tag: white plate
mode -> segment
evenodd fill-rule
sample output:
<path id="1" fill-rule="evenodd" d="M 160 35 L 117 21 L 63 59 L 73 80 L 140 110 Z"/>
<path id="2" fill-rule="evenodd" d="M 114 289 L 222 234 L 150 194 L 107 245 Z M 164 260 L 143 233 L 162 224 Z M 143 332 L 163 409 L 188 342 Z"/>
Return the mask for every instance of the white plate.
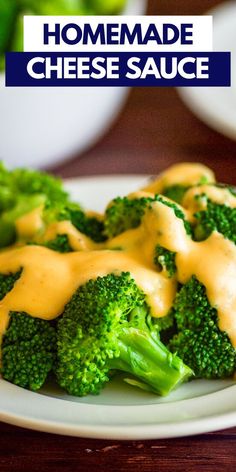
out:
<path id="1" fill-rule="evenodd" d="M 0 384 L 0 420 L 13 424 L 38 430 L 63 434 L 95 438 L 116 439 L 145 439 L 175 437 L 200 433 L 236 426 L 236 384 L 232 381 L 193 381 L 182 386 L 167 397 L 162 398 L 126 385 L 120 377 L 108 384 L 99 396 L 90 396 L 81 399 L 66 394 L 52 383 L 48 383 L 39 393 L 34 393 L 15 386 L 1 379 Z M 116 176 L 109 177 L 83 178 L 69 181 L 65 184 L 74 197 L 83 204 L 98 211 L 102 211 L 107 201 L 115 196 L 125 194 L 138 188 L 146 183 L 147 178 L 143 176 Z"/>
<path id="2" fill-rule="evenodd" d="M 212 128 L 232 139 L 236 139 L 236 49 L 236 6 L 235 1 L 229 1 L 221 4 L 209 13 L 213 15 L 214 35 L 214 39 L 213 43 L 214 51 L 231 51 L 232 79 L 231 87 L 187 87 L 178 89 L 180 96 L 191 111 L 199 118 Z"/>

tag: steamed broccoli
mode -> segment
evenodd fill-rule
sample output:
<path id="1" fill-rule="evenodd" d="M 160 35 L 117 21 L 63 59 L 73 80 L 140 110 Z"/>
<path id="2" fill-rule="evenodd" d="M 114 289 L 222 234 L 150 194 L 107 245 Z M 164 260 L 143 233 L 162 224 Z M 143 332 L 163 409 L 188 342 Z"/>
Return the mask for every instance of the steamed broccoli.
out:
<path id="1" fill-rule="evenodd" d="M 197 241 L 201 241 L 207 239 L 214 230 L 215 230 L 222 234 L 226 238 L 232 241 L 236 244 L 236 209 L 224 204 L 215 203 L 205 196 L 200 196 L 206 199 L 207 204 L 206 209 L 200 211 L 195 213 L 196 223 L 194 230 L 194 236 Z"/>
<path id="2" fill-rule="evenodd" d="M 92 393 L 96 395 L 109 380 L 115 369 L 134 376 L 135 380 L 128 379 L 129 382 L 145 389 L 164 395 L 170 392 L 175 386 L 188 378 L 193 373 L 177 356 L 172 354 L 160 341 L 156 325 L 152 322 L 144 295 L 136 285 L 129 273 L 123 273 L 119 276 L 112 274 L 92 280 L 80 287 L 66 306 L 63 314 L 58 323 L 58 358 L 56 371 L 58 383 L 71 394 L 82 396 Z"/>
<path id="3" fill-rule="evenodd" d="M 34 390 L 38 390 L 44 383 L 49 372 L 53 367 L 55 358 L 56 340 L 55 328 L 52 326 L 51 322 L 31 317 L 25 313 L 15 312 L 10 312 L 10 321 L 6 332 L 3 337 L 2 346 L 2 358 L 1 373 L 3 378 L 17 385 Z M 14 274 L 0 274 L 0 301 L 12 290 L 15 283 L 20 277 L 22 270 L 20 270 Z"/>
<path id="4" fill-rule="evenodd" d="M 111 250 L 112 245 L 130 260 L 130 255 L 137 258 L 144 267 L 148 264 L 155 277 L 155 266 L 167 287 L 168 300 L 175 298 L 168 315 L 161 318 L 153 318 L 145 294 L 136 284 L 125 265 L 126 272 L 119 273 L 114 265 L 114 272 L 104 276 L 94 273 L 94 278 L 81 285 L 53 322 L 35 318 L 18 306 L 9 313 L 9 324 L 3 336 L 1 373 L 4 378 L 17 385 L 37 391 L 44 383 L 50 371 L 54 372 L 60 386 L 73 395 L 98 394 L 117 371 L 125 374 L 125 381 L 140 388 L 165 396 L 174 388 L 194 375 L 198 378 L 224 378 L 232 376 L 236 368 L 236 352 L 227 333 L 220 330 L 218 323 L 217 307 L 211 305 L 207 296 L 207 289 L 194 274 L 194 266 L 191 277 L 183 286 L 181 278 L 181 256 L 182 246 L 178 241 L 184 226 L 187 236 L 185 258 L 201 244 L 197 242 L 208 238 L 214 230 L 236 244 L 236 209 L 231 194 L 229 200 L 227 190 L 225 203 L 233 201 L 232 207 L 214 202 L 204 193 L 204 189 L 197 184 L 186 199 L 187 211 L 176 202 L 183 202 L 183 196 L 190 186 L 173 185 L 164 189 L 165 196 L 158 194 L 145 197 L 119 197 L 112 201 L 106 211 L 104 220 L 84 212 L 77 203 L 71 202 L 58 179 L 38 171 L 24 170 L 9 171 L 0 165 L 0 248 L 13 243 L 40 245 L 61 253 L 73 252 L 72 240 L 63 223 L 56 232 L 57 222 L 69 221 L 76 229 L 98 243 L 108 240 L 106 244 L 95 246 L 94 258 L 100 249 Z M 23 266 L 16 273 L 0 274 L 0 301 L 10 292 L 24 271 Z M 39 225 L 33 224 L 32 237 L 25 232 L 25 220 L 18 219 L 37 208 L 35 215 Z M 68 271 L 78 285 L 73 255 L 57 257 L 72 263 L 73 270 Z M 176 244 L 172 244 L 168 223 L 171 229 L 175 226 L 172 218 L 178 218 Z M 108 239 L 140 226 L 140 230 L 131 232 L 119 242 Z M 79 264 L 80 255 L 75 254 L 76 267 L 83 268 Z M 148 242 L 140 257 L 138 250 Z M 234 195 L 235 188 L 223 187 Z M 194 200 L 191 211 L 191 200 L 191 196 Z M 189 213 L 192 219 L 187 219 Z"/>
<path id="5" fill-rule="evenodd" d="M 14 25 L 17 13 L 17 1 L 15 0 L 11 0 L 11 2 L 8 1 L 10 0 L 1 0 L 0 9 L 0 55 L 1 55 L 6 51 L 9 49 L 11 38 L 11 31 Z"/>
<path id="6" fill-rule="evenodd" d="M 125 6 L 126 0 L 0 0 L 0 70 L 4 68 L 4 53 L 7 51 L 11 51 L 22 50 L 23 44 L 23 27 L 22 29 L 24 15 L 110 15 L 119 14 Z"/>
<path id="7" fill-rule="evenodd" d="M 33 14 L 42 15 L 84 15 L 88 14 L 99 15 L 111 15 L 120 13 L 124 6 L 126 0 L 18 0 L 20 6 L 27 10 L 29 9 L 33 11 Z"/>
<path id="8" fill-rule="evenodd" d="M 7 246 L 14 243 L 18 238 L 16 226 L 16 220 L 22 216 L 41 206 L 45 204 L 45 196 L 38 194 L 33 195 L 30 197 L 24 195 L 19 194 L 14 206 L 8 210 L 3 212 L 0 216 L 0 248 Z"/>
<path id="9" fill-rule="evenodd" d="M 46 204 L 49 206 L 56 203 L 68 201 L 68 195 L 63 188 L 61 180 L 47 173 L 40 171 L 28 169 L 17 169 L 10 171 L 6 169 L 2 163 L 0 165 L 0 185 L 1 191 L 6 191 L 9 195 L 9 204 L 3 210 L 8 210 L 13 207 L 18 198 L 18 195 L 26 195 L 30 196 L 36 194 L 44 195 L 46 198 Z"/>
<path id="10" fill-rule="evenodd" d="M 4 274 L 0 274 L 0 300 L 2 300 L 7 294 L 7 293 L 11 291 L 14 286 L 15 282 L 18 280 L 21 274 L 22 270 L 20 270 L 15 273 Z"/>
<path id="11" fill-rule="evenodd" d="M 68 253 L 73 251 L 73 250 L 70 245 L 68 237 L 66 234 L 59 234 L 61 235 L 57 235 L 54 239 L 46 241 L 45 243 L 41 243 L 40 245 L 61 253 Z M 34 245 L 37 243 L 31 242 L 30 241 L 29 245 Z"/>
<path id="12" fill-rule="evenodd" d="M 105 215 L 105 228 L 104 232 L 107 237 L 111 238 L 116 236 L 129 229 L 137 228 L 140 225 L 142 217 L 144 214 L 147 207 L 150 206 L 153 201 L 153 198 L 146 197 L 138 198 L 131 199 L 127 197 L 116 197 L 110 204 L 106 210 Z"/>
<path id="13" fill-rule="evenodd" d="M 58 215 L 58 220 L 69 220 L 75 227 L 77 229 L 84 234 L 89 237 L 96 242 L 101 242 L 105 241 L 106 237 L 104 234 L 104 224 L 102 220 L 100 220 L 94 216 L 89 216 L 83 212 L 78 204 L 68 202 Z"/>
<path id="14" fill-rule="evenodd" d="M 158 268 L 160 267 L 167 272 L 168 277 L 172 277 L 175 275 L 177 268 L 176 269 L 175 259 L 176 253 L 165 248 L 159 245 L 157 245 L 155 249 L 154 262 Z"/>
<path id="15" fill-rule="evenodd" d="M 94 217 L 87 216 L 81 209 L 79 204 L 71 202 L 67 193 L 63 188 L 61 180 L 43 172 L 26 169 L 17 169 L 9 172 L 1 163 L 0 168 L 0 247 L 5 247 L 17 241 L 18 237 L 16 226 L 16 220 L 26 214 L 37 208 L 42 207 L 42 224 L 45 228 L 51 223 L 57 221 L 68 220 L 80 231 L 92 239 L 97 242 L 103 241 L 105 238 L 103 234 L 104 227 L 103 222 Z M 58 239 L 53 249 L 57 250 L 58 244 Z M 27 237 L 22 238 L 27 240 Z M 48 243 L 50 248 L 50 241 Z M 31 241 L 32 237 L 28 240 Z"/>
<path id="16" fill-rule="evenodd" d="M 40 207 L 44 208 L 46 220 L 48 213 L 54 214 L 57 207 L 57 213 L 61 207 L 65 205 L 68 200 L 68 194 L 63 190 L 62 183 L 59 179 L 42 172 L 25 169 L 17 169 L 9 172 L 1 163 L 0 168 L 0 247 L 4 247 L 13 243 L 17 240 L 16 220 L 22 216 L 30 212 L 36 208 Z"/>
<path id="17" fill-rule="evenodd" d="M 168 200 L 161 195 L 157 195 L 155 199 L 157 201 L 158 201 L 172 209 L 176 217 L 182 220 L 187 234 L 190 236 L 192 236 L 192 228 L 190 222 L 186 220 L 184 213 L 181 208 L 181 207 L 174 203 Z"/>
<path id="18" fill-rule="evenodd" d="M 143 216 L 147 210 L 152 208 L 152 203 L 159 202 L 173 209 L 176 217 L 183 220 L 187 234 L 191 235 L 192 231 L 190 223 L 186 221 L 185 216 L 180 207 L 173 202 L 170 201 L 161 195 L 157 195 L 154 197 L 144 197 L 138 198 L 118 197 L 112 201 L 106 210 L 104 223 L 105 227 L 104 231 L 107 237 L 114 237 L 127 230 L 135 228 L 139 226 Z"/>
<path id="19" fill-rule="evenodd" d="M 163 192 L 163 195 L 172 200 L 180 204 L 181 204 L 184 196 L 187 191 L 187 190 L 191 187 L 178 184 L 176 184 L 165 188 Z"/>
<path id="20" fill-rule="evenodd" d="M 119 14 L 125 6 L 126 0 L 84 0 L 84 4 L 85 4 L 87 8 L 91 8 L 92 9 L 90 10 L 94 12 L 93 14 L 102 15 L 110 15 Z"/>
<path id="21" fill-rule="evenodd" d="M 35 391 L 41 388 L 54 365 L 55 360 L 56 342 L 56 334 L 55 329 L 49 321 L 31 317 L 25 313 L 17 312 L 11 312 L 9 326 L 3 338 L 2 353 L 2 360 L 1 373 L 3 378 L 19 386 Z"/>
<path id="22" fill-rule="evenodd" d="M 205 168 L 204 170 L 202 169 L 203 174 L 199 177 L 195 183 L 191 183 L 190 181 L 187 185 L 185 184 L 178 183 L 170 185 L 164 188 L 163 193 L 163 195 L 180 204 L 182 203 L 184 197 L 186 192 L 191 188 L 196 187 L 207 184 L 212 185 L 217 185 L 219 184 L 214 184 L 215 181 L 213 173 L 209 173 L 209 169 Z M 192 164 L 192 169 L 194 166 L 194 164 Z M 205 170 L 206 174 L 204 176 L 204 172 Z"/>
<path id="23" fill-rule="evenodd" d="M 193 369 L 196 377 L 209 379 L 230 377 L 234 372 L 236 367 L 236 351 L 233 347 L 227 334 L 219 329 L 216 309 L 211 306 L 207 297 L 206 290 L 203 284 L 199 282 L 194 275 L 180 290 L 176 297 L 174 304 L 174 314 L 177 326 L 177 332 L 168 345 L 172 352 L 176 352 L 178 356 Z"/>

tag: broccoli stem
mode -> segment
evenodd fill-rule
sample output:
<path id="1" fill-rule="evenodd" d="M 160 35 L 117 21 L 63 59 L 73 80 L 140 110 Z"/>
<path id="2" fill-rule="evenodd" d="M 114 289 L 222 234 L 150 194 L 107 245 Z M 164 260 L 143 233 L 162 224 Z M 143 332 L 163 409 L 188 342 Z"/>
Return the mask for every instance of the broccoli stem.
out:
<path id="1" fill-rule="evenodd" d="M 166 395 L 179 384 L 187 380 L 193 373 L 191 369 L 184 364 L 182 360 L 166 348 L 159 339 L 153 339 L 150 334 L 133 327 L 122 328 L 118 343 L 120 351 L 119 357 L 112 359 L 109 363 L 110 368 L 126 372 L 136 377 L 146 384 L 135 383 L 137 386 L 142 387 L 160 395 Z"/>

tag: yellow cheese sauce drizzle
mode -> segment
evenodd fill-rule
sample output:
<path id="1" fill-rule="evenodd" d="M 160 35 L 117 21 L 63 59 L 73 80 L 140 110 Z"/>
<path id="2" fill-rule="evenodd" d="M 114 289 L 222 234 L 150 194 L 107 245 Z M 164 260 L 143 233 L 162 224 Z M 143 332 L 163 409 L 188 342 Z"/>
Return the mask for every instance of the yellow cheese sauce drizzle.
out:
<path id="1" fill-rule="evenodd" d="M 207 200 L 203 198 L 199 199 L 196 197 L 203 195 L 207 197 L 212 201 L 218 204 L 223 204 L 231 207 L 232 208 L 236 208 L 236 198 L 228 189 L 224 188 L 217 187 L 210 185 L 200 185 L 189 189 L 186 193 L 183 199 L 182 205 L 187 211 L 189 210 L 193 213 L 206 208 L 207 204 Z"/>
<path id="2" fill-rule="evenodd" d="M 16 272 L 19 268 L 23 268 L 21 276 L 17 281 L 12 289 L 0 303 L 0 334 L 3 335 L 8 325 L 9 311 L 24 311 L 34 317 L 50 320 L 61 314 L 65 305 L 79 286 L 85 283 L 90 279 L 94 279 L 98 276 L 103 276 L 109 273 L 115 273 L 119 274 L 123 271 L 128 271 L 147 295 L 147 300 L 153 310 L 153 314 L 157 313 L 161 316 L 165 315 L 171 306 L 175 292 L 175 282 L 164 277 L 147 264 L 139 256 L 140 252 L 132 251 L 102 250 L 94 251 L 78 251 L 66 254 L 61 254 L 46 248 L 38 246 L 25 246 L 20 248 L 16 248 L 5 251 L 0 254 L 0 269 L 2 273 Z"/>
<path id="3" fill-rule="evenodd" d="M 30 212 L 20 217 L 16 220 L 16 230 L 19 236 L 23 239 L 28 239 L 32 238 L 38 233 L 42 230 L 44 229 L 43 226 L 42 218 L 43 206 L 42 206 L 35 208 Z"/>
<path id="4" fill-rule="evenodd" d="M 207 167 L 201 164 L 197 163 L 181 163 L 172 166 L 168 169 L 159 175 L 158 178 L 153 181 L 142 189 L 145 192 L 158 193 L 162 193 L 165 188 L 174 185 L 182 185 L 186 186 L 191 185 L 197 185 L 203 181 L 210 183 L 215 183 L 215 178 L 214 173 Z"/>
<path id="5" fill-rule="evenodd" d="M 139 287 L 144 291 L 153 316 L 159 317 L 167 315 L 175 297 L 177 281 L 184 283 L 194 274 L 206 287 L 209 301 L 218 311 L 219 327 L 228 333 L 233 345 L 236 347 L 236 246 L 215 231 L 205 242 L 194 242 L 186 233 L 182 220 L 176 217 L 171 208 L 156 201 L 145 214 L 141 225 L 136 229 L 130 230 L 103 244 L 96 244 L 78 231 L 68 222 L 52 223 L 41 238 L 45 240 L 52 239 L 58 234 L 67 234 L 71 246 L 76 252 L 61 254 L 41 246 L 30 246 L 14 247 L 0 252 L 0 272 L 4 274 L 13 273 L 22 268 L 22 273 L 12 289 L 0 303 L 0 341 L 8 325 L 10 311 L 23 311 L 34 317 L 50 320 L 59 316 L 77 288 L 89 280 L 112 273 L 130 272 Z M 157 243 L 176 253 L 177 277 L 170 279 L 164 271 L 159 273 L 153 262 L 154 250 Z M 37 213 L 34 209 L 34 214 L 25 215 L 18 228 L 22 234 L 30 232 L 30 227 L 34 225 L 34 231 L 40 227 Z M 202 173 L 195 168 L 194 179 Z"/>

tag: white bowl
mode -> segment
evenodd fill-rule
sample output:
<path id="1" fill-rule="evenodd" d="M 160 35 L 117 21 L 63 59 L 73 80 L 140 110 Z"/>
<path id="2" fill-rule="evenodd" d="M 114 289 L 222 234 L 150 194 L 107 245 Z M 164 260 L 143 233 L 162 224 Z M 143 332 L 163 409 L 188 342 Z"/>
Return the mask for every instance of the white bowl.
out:
<path id="1" fill-rule="evenodd" d="M 77 87 L 15 88 L 4 88 L 4 76 L 0 74 L 0 158 L 10 167 L 19 166 L 46 167 L 66 159 L 75 152 L 80 153 L 84 151 L 98 140 L 113 123 L 125 102 L 129 89 L 118 87 Z M 146 0 L 128 0 L 124 15 L 139 15 L 145 12 Z"/>
<path id="2" fill-rule="evenodd" d="M 235 66 L 236 58 L 236 30 L 235 26 L 236 20 L 236 6 L 235 1 L 231 1 L 221 3 L 207 13 L 213 16 L 214 32 L 213 41 L 214 51 L 230 51 L 232 68 L 231 79 L 231 87 L 184 87 L 178 89 L 181 98 L 191 111 L 200 119 L 217 131 L 232 139 L 236 140 L 236 70 Z"/>

